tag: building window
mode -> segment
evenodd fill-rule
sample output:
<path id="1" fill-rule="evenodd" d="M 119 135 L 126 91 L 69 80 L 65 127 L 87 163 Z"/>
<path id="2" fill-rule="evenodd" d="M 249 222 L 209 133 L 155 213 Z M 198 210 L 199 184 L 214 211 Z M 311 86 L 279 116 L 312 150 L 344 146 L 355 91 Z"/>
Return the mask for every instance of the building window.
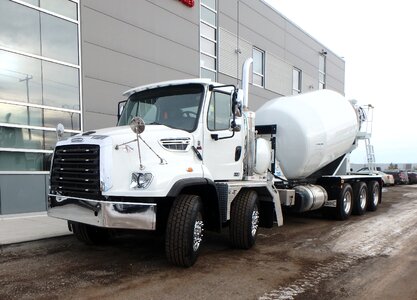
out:
<path id="1" fill-rule="evenodd" d="M 326 87 L 326 55 L 321 53 L 319 56 L 319 89 L 325 89 Z"/>
<path id="2" fill-rule="evenodd" d="M 50 158 L 57 140 L 55 129 L 58 122 L 65 125 L 65 138 L 82 131 L 82 123 L 80 83 L 79 40 L 78 1 L 68 0 L 23 0 L 19 2 L 9 1 L 0 1 L 0 171 L 49 171 Z"/>
<path id="3" fill-rule="evenodd" d="M 216 82 L 217 76 L 217 13 L 216 0 L 201 0 L 200 9 L 200 77 L 204 78 L 208 78 Z"/>
<path id="4" fill-rule="evenodd" d="M 264 87 L 265 67 L 265 52 L 257 48 L 253 48 L 253 84 L 262 87 Z"/>
<path id="5" fill-rule="evenodd" d="M 292 94 L 295 95 L 301 93 L 302 79 L 302 74 L 301 70 L 297 68 L 293 68 L 293 81 Z"/>

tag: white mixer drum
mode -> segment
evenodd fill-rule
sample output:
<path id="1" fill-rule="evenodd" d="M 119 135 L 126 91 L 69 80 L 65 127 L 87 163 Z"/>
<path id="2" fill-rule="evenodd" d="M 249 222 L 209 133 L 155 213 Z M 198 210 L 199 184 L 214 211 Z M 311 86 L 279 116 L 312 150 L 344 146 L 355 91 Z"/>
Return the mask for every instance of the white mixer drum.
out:
<path id="1" fill-rule="evenodd" d="M 277 98 L 269 101 L 256 111 L 256 125 L 277 125 L 277 143 L 276 156 L 285 175 L 288 179 L 297 179 L 307 177 L 344 154 L 350 151 L 359 129 L 359 124 L 356 111 L 350 102 L 336 92 L 328 90 L 321 90 L 293 96 Z"/>

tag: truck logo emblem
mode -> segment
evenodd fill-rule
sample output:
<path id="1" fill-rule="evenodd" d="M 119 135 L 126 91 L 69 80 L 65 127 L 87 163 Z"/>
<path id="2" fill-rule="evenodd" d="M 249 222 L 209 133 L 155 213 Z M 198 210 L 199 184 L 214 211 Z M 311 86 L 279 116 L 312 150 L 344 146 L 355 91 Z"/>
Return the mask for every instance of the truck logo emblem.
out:
<path id="1" fill-rule="evenodd" d="M 72 141 L 70 142 L 83 142 L 83 138 L 74 138 L 70 140 Z"/>

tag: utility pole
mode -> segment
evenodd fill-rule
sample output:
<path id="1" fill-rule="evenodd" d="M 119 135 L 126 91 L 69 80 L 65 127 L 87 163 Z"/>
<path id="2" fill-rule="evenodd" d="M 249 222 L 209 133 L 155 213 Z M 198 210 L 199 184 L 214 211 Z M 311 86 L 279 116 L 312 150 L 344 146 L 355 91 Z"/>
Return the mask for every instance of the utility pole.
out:
<path id="1" fill-rule="evenodd" d="M 29 105 L 29 80 L 33 79 L 33 76 L 28 74 L 26 74 L 26 77 L 22 79 L 19 79 L 19 82 L 21 82 L 25 81 L 26 83 L 26 90 L 27 102 Z M 27 124 L 29 127 L 30 123 L 30 113 L 29 106 L 27 106 Z M 29 138 L 31 141 L 31 130 L 29 129 L 28 128 Z"/>

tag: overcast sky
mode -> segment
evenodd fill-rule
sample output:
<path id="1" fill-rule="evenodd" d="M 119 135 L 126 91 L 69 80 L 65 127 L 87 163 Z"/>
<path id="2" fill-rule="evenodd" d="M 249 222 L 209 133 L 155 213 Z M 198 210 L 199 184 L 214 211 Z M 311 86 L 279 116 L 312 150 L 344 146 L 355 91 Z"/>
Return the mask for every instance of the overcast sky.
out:
<path id="1" fill-rule="evenodd" d="M 314 0 L 264 0 L 275 7 L 281 13 L 339 56 L 343 57 L 346 63 L 345 94 L 350 99 L 354 98 L 363 104 L 371 103 L 375 108 L 373 134 L 371 141 L 375 149 L 376 161 L 380 163 L 417 163 L 417 75 L 417 1 L 407 0 Z M 354 151 L 352 155 L 352 162 L 361 163 L 367 160 L 363 147 Z"/>

